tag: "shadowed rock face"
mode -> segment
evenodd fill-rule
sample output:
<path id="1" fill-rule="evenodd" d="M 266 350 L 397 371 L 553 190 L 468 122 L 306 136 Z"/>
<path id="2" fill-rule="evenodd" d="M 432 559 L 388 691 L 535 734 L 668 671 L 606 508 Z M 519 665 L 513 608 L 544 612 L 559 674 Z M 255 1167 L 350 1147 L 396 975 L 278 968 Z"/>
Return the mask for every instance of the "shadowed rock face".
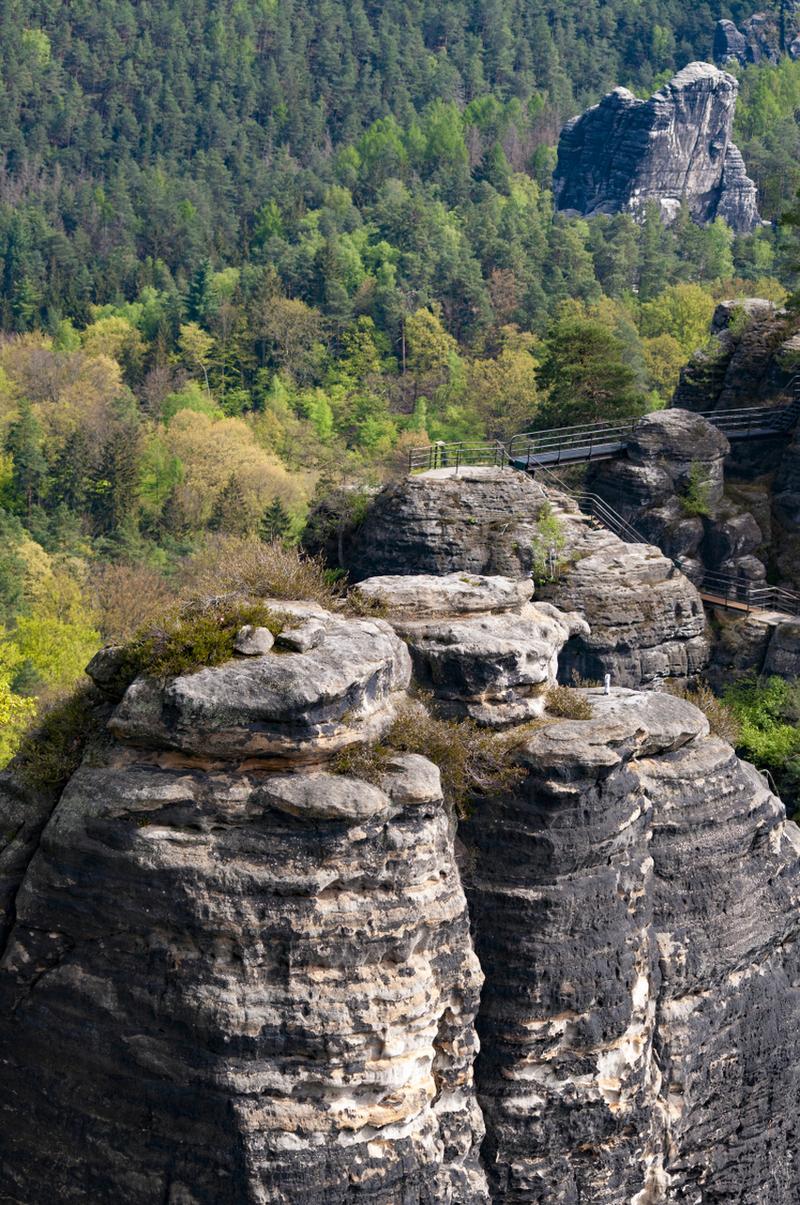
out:
<path id="1" fill-rule="evenodd" d="M 744 66 L 761 62 L 778 63 L 784 52 L 781 47 L 780 25 L 777 14 L 758 12 L 745 20 L 739 29 L 730 19 L 721 19 L 716 23 L 713 46 L 713 59 L 723 67 L 732 59 Z M 793 5 L 787 5 L 786 53 L 793 59 L 800 57 L 800 35 L 798 31 L 796 14 L 791 11 Z"/>
<path id="2" fill-rule="evenodd" d="M 532 736 L 521 753 L 529 777 L 512 796 L 487 802 L 461 832 L 473 859 L 469 896 L 478 953 L 486 978 L 479 1018 L 478 1096 L 488 1128 L 484 1151 L 493 1200 L 509 1203 L 620 1205 L 702 1200 L 757 1205 L 791 1205 L 800 1182 L 795 1117 L 800 1097 L 798 1062 L 798 832 L 758 774 L 709 733 L 705 718 L 687 703 L 664 695 L 618 691 L 607 697 L 591 691 L 592 721 L 555 724 Z"/>
<path id="3" fill-rule="evenodd" d="M 381 602 L 387 609 L 388 619 L 411 649 L 417 683 L 435 695 L 441 711 L 448 716 L 469 717 L 484 726 L 498 728 L 531 720 L 543 714 L 548 690 L 556 684 L 559 653 L 569 636 L 589 636 L 589 625 L 576 613 L 566 615 L 548 603 L 530 604 L 533 582 L 494 576 L 455 574 L 439 577 L 423 575 L 374 577 L 359 584 L 364 596 Z"/>
<path id="4" fill-rule="evenodd" d="M 323 727 L 313 751 L 309 731 L 318 725 L 320 701 L 332 679 L 329 665 L 297 653 L 273 653 L 220 667 L 213 679 L 195 674 L 196 735 L 214 733 L 215 764 L 177 753 L 172 727 L 161 740 L 166 691 L 158 709 L 133 686 L 116 713 L 129 745 L 112 745 L 76 772 L 38 837 L 52 802 L 26 800 L 31 822 L 18 828 L 24 802 L 7 781 L 0 789 L 0 850 L 11 835 L 11 855 L 0 863 L 7 932 L 0 962 L 0 1196 L 1 1200 L 190 1205 L 332 1205 L 359 1200 L 375 1205 L 475 1205 L 488 1199 L 477 1153 L 483 1129 L 472 1086 L 474 1019 L 482 977 L 470 941 L 466 906 L 454 860 L 452 821 L 443 806 L 438 770 L 421 756 L 397 755 L 378 785 L 325 771 L 332 733 Z M 389 723 L 384 688 L 399 692 L 409 683 L 409 654 L 386 624 L 328 618 L 327 626 L 340 658 L 337 692 L 351 691 L 356 732 L 361 711 L 380 716 L 373 737 Z M 269 682 L 293 682 L 286 721 L 297 726 L 305 689 L 304 759 L 316 752 L 317 767 L 297 770 L 297 762 L 240 762 L 241 713 L 234 709 L 243 669 L 261 663 L 241 703 L 252 720 L 260 688 L 269 726 L 276 723 Z M 348 724 L 330 698 L 333 737 Z"/>
<path id="5" fill-rule="evenodd" d="M 389 605 L 390 623 L 301 610 L 283 645 L 193 676 L 193 727 L 176 727 L 166 685 L 133 686 L 116 709 L 107 741 L 96 741 L 59 799 L 27 796 L 8 773 L 0 779 L 0 1200 L 20 1205 L 442 1205 L 674 1205 L 795 1205 L 800 1184 L 800 959 L 797 951 L 800 835 L 754 769 L 740 762 L 692 705 L 666 694 L 586 690 L 593 716 L 520 731 L 517 753 L 526 775 L 511 794 L 478 800 L 458 842 L 436 767 L 420 755 L 389 753 L 376 780 L 330 772 L 350 722 L 359 741 L 381 739 L 409 683 L 411 661 L 399 633 L 421 648 L 428 640 L 408 618 L 418 598 L 418 625 L 432 625 L 434 652 L 462 658 L 461 688 L 490 667 L 494 645 L 475 636 L 491 620 L 540 645 L 536 672 L 552 678 L 554 649 L 581 620 L 527 599 L 531 586 L 495 576 L 381 579 L 368 590 Z M 289 684 L 286 721 L 297 733 L 298 757 L 276 741 L 275 682 Z M 467 876 L 471 918 L 456 865 L 456 848 Z M 266 734 L 263 757 L 252 748 L 260 724 Z"/>
<path id="6" fill-rule="evenodd" d="M 645 102 L 624 88 L 616 88 L 598 104 L 567 124 L 562 131 L 553 183 L 557 208 L 588 216 L 625 210 L 639 214 L 648 201 L 658 203 L 664 220 L 672 221 L 685 201 L 694 220 L 703 223 L 722 216 L 736 231 L 749 231 L 759 223 L 755 184 L 747 177 L 743 160 L 731 137 L 738 84 L 734 77 L 706 63 L 691 63 Z"/>
<path id="7" fill-rule="evenodd" d="M 687 679 L 703 669 L 708 653 L 702 604 L 694 586 L 654 546 L 625 544 L 608 530 L 596 530 L 568 499 L 540 486 L 514 469 L 439 470 L 409 478 L 381 492 L 355 536 L 351 552 L 355 576 L 473 573 L 529 576 L 540 515 L 554 509 L 565 541 L 557 580 L 537 588 L 537 596 L 568 613 L 577 612 L 588 624 L 589 632 L 574 627 L 558 661 L 561 680 L 569 682 L 574 675 L 596 680 L 611 672 L 615 685 L 650 686 L 667 678 Z"/>

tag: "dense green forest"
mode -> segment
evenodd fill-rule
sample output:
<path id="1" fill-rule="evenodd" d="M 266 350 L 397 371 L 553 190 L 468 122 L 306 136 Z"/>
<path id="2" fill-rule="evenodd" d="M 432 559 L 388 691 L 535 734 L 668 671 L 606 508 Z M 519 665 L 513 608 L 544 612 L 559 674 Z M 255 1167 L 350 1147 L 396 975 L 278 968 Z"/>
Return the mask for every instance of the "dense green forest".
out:
<path id="1" fill-rule="evenodd" d="M 681 365 L 705 339 L 715 298 L 756 293 L 781 301 L 796 287 L 797 235 L 778 221 L 800 186 L 800 63 L 742 70 L 737 136 L 771 224 L 737 239 L 722 222 L 700 229 L 683 214 L 669 231 L 649 212 L 639 226 L 627 214 L 588 222 L 555 215 L 549 184 L 562 122 L 620 81 L 645 95 L 687 61 L 709 55 L 716 18 L 748 16 L 749 5 L 609 0 L 560 3 L 294 0 L 9 1 L 0 8 L 0 722 L 0 756 L 7 754 L 36 705 L 69 686 L 101 640 L 131 633 L 150 598 L 162 599 L 215 539 L 297 540 L 314 497 L 345 498 L 341 485 L 376 482 L 403 467 L 409 446 L 440 438 L 502 438 L 534 424 L 642 411 L 667 401 Z"/>

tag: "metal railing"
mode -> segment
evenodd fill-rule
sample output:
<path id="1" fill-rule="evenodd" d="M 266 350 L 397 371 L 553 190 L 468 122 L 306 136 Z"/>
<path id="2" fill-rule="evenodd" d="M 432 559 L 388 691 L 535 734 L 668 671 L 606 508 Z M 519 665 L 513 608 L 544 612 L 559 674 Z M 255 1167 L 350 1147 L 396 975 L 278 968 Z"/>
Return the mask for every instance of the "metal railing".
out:
<path id="1" fill-rule="evenodd" d="M 751 611 L 774 611 L 791 616 L 800 616 L 800 596 L 779 587 L 753 582 L 728 574 L 707 570 L 698 575 L 677 558 L 669 557 L 673 565 L 693 583 L 705 602 L 728 609 Z M 545 464 L 532 464 L 530 471 L 536 481 L 542 478 L 551 486 L 574 500 L 582 512 L 593 517 L 624 542 L 654 545 L 601 497 L 588 491 L 572 489 Z"/>
<path id="2" fill-rule="evenodd" d="M 436 443 L 428 447 L 412 449 L 409 454 L 409 471 L 466 465 L 507 465 L 527 469 L 533 462 L 553 464 L 587 462 L 615 455 L 624 449 L 640 418 L 632 418 L 616 423 L 597 422 L 521 433 L 513 437 L 507 446 L 499 441 L 485 442 Z M 724 411 L 703 412 L 698 415 L 721 430 L 730 440 L 774 436 L 790 431 L 800 418 L 800 373 L 790 380 L 784 391 L 794 399 L 786 405 L 772 407 L 754 406 Z"/>
<path id="3" fill-rule="evenodd" d="M 444 468 L 452 468 L 457 470 L 462 466 L 487 467 L 503 467 L 509 464 L 508 452 L 505 445 L 499 441 L 481 443 L 460 442 L 454 443 L 435 442 L 427 447 L 411 449 L 409 453 L 409 470 L 413 472 Z"/>
<path id="4" fill-rule="evenodd" d="M 532 461 L 552 463 L 587 461 L 612 455 L 624 448 L 639 419 L 631 419 L 621 423 L 611 424 L 600 423 L 557 428 L 536 432 L 527 432 L 514 436 L 508 447 L 509 460 L 518 467 L 527 467 Z"/>

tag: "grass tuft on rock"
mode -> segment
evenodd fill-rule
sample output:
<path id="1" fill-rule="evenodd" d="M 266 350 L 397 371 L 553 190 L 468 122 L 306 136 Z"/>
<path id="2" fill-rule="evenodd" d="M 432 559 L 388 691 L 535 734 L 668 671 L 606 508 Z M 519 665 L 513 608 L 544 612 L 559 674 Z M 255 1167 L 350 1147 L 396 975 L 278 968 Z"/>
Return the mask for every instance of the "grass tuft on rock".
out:
<path id="1" fill-rule="evenodd" d="M 509 737 L 480 727 L 470 719 L 443 719 L 435 714 L 435 704 L 428 695 L 400 702 L 393 724 L 382 741 L 375 745 L 344 750 L 332 763 L 335 772 L 356 776 L 378 784 L 393 753 L 402 752 L 419 754 L 433 762 L 440 770 L 444 797 L 461 819 L 468 816 L 474 801 L 479 797 L 502 793 L 510 789 L 524 777 L 525 770 L 511 758 Z"/>
<path id="2" fill-rule="evenodd" d="M 739 744 L 742 726 L 733 709 L 725 702 L 716 696 L 707 684 L 701 683 L 692 687 L 684 687 L 667 681 L 663 686 L 667 693 L 690 702 L 704 713 L 709 722 L 711 733 L 735 747 Z"/>
<path id="3" fill-rule="evenodd" d="M 592 718 L 591 706 L 587 698 L 577 690 L 563 685 L 558 685 L 549 690 L 546 697 L 546 709 L 549 715 L 561 718 L 580 720 L 588 720 Z"/>
<path id="4" fill-rule="evenodd" d="M 35 723 L 24 736 L 11 766 L 14 773 L 29 790 L 58 795 L 81 763 L 89 742 L 104 731 L 108 711 L 95 687 L 87 684 L 55 702 L 38 715 Z"/>
<path id="5" fill-rule="evenodd" d="M 243 626 L 265 627 L 276 637 L 285 627 L 285 619 L 264 604 L 216 597 L 188 605 L 164 621 L 161 627 L 147 629 L 137 635 L 126 648 L 121 664 L 121 677 L 129 682 L 141 674 L 164 679 L 196 672 L 202 668 L 219 665 L 233 658 L 236 636 Z"/>

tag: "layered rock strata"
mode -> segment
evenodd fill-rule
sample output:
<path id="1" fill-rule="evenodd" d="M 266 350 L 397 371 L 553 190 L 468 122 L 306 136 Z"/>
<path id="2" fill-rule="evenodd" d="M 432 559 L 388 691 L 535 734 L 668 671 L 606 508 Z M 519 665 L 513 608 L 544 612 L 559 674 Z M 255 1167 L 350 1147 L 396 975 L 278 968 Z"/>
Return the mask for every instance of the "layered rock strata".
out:
<path id="1" fill-rule="evenodd" d="M 564 615 L 549 603 L 531 604 L 532 581 L 464 574 L 452 574 L 439 577 L 421 575 L 373 577 L 360 583 L 360 593 L 386 607 L 389 622 L 410 646 L 417 684 L 435 695 L 441 712 L 447 716 L 468 717 L 485 726 L 498 728 L 536 718 L 544 712 L 548 690 L 556 684 L 559 652 L 570 636 L 590 636 L 588 624 L 577 614 Z"/>
<path id="2" fill-rule="evenodd" d="M 738 761 L 728 746 L 709 735 L 705 718 L 689 704 L 669 696 L 617 691 L 608 696 L 588 691 L 593 719 L 554 724 L 529 737 L 520 754 L 528 777 L 511 796 L 486 802 L 462 830 L 472 868 L 468 891 L 478 954 L 486 977 L 479 1019 L 478 1092 L 488 1131 L 483 1150 L 493 1199 L 507 1205 L 573 1203 L 654 1205 L 682 1201 L 791 1205 L 800 1181 L 795 1115 L 800 1099 L 798 1060 L 798 911 L 800 834 L 754 769 Z"/>
<path id="3" fill-rule="evenodd" d="M 707 222 L 721 216 L 738 232 L 750 231 L 759 223 L 756 188 L 731 137 L 738 85 L 734 77 L 706 63 L 690 63 L 647 101 L 638 98 L 625 88 L 617 87 L 598 104 L 572 120 L 562 129 L 553 181 L 557 209 L 588 216 L 628 211 L 641 215 L 648 202 L 656 203 L 665 221 L 673 221 L 684 202 L 695 221 Z"/>
<path id="4" fill-rule="evenodd" d="M 272 651 L 161 684 L 144 679 L 132 684 L 111 718 L 112 741 L 82 764 L 57 802 L 27 798 L 6 778 L 0 791 L 0 832 L 12 851 L 1 865 L 6 929 L 0 964 L 0 1199 L 35 1205 L 42 1201 L 190 1205 L 323 1205 L 359 1200 L 375 1205 L 470 1205 L 488 1200 L 477 1149 L 484 1130 L 473 1092 L 474 1018 L 482 976 L 471 946 L 465 901 L 454 859 L 452 822 L 443 805 L 438 770 L 424 758 L 397 754 L 378 784 L 330 772 L 330 754 L 352 740 L 380 737 L 410 679 L 410 655 L 388 625 L 379 620 L 346 620 L 317 614 L 293 630 L 297 642 L 310 624 L 324 628 L 309 652 Z"/>
<path id="5" fill-rule="evenodd" d="M 800 339 L 796 320 L 763 299 L 721 302 L 714 315 L 710 348 L 697 353 L 683 370 L 671 405 L 687 410 L 708 411 L 757 406 L 791 406 L 800 395 Z M 725 462 L 725 500 L 731 512 L 750 512 L 762 536 L 758 558 L 772 567 L 774 581 L 800 593 L 800 428 L 796 422 L 790 430 L 769 438 L 734 441 Z"/>
<path id="6" fill-rule="evenodd" d="M 720 19 L 715 26 L 713 49 L 713 59 L 723 67 L 732 60 L 744 66 L 763 62 L 777 64 L 785 52 L 792 59 L 800 58 L 800 33 L 797 22 L 796 5 L 786 5 L 788 19 L 782 43 L 780 18 L 774 13 L 757 12 L 744 21 L 739 29 L 730 19 Z"/>
<path id="7" fill-rule="evenodd" d="M 747 582 L 763 583 L 767 568 L 758 553 L 764 551 L 765 537 L 753 515 L 725 493 L 724 464 L 731 447 L 725 436 L 702 416 L 678 409 L 650 413 L 638 423 L 627 442 L 625 455 L 599 465 L 589 474 L 590 486 L 646 537 L 679 563 L 683 571 L 696 581 L 708 570 L 732 576 Z"/>
<path id="8" fill-rule="evenodd" d="M 409 478 L 382 491 L 355 537 L 350 556 L 354 576 L 469 573 L 529 576 L 534 565 L 534 547 L 542 542 L 542 518 L 554 513 L 562 540 L 555 579 L 536 588 L 539 598 L 567 613 L 578 612 L 589 626 L 589 632 L 574 630 L 560 656 L 560 677 L 565 682 L 576 676 L 600 681 L 609 672 L 617 685 L 648 686 L 670 677 L 691 678 L 705 666 L 708 653 L 702 604 L 695 588 L 656 547 L 627 544 L 586 518 L 568 498 L 541 486 L 516 469 L 438 470 Z"/>

